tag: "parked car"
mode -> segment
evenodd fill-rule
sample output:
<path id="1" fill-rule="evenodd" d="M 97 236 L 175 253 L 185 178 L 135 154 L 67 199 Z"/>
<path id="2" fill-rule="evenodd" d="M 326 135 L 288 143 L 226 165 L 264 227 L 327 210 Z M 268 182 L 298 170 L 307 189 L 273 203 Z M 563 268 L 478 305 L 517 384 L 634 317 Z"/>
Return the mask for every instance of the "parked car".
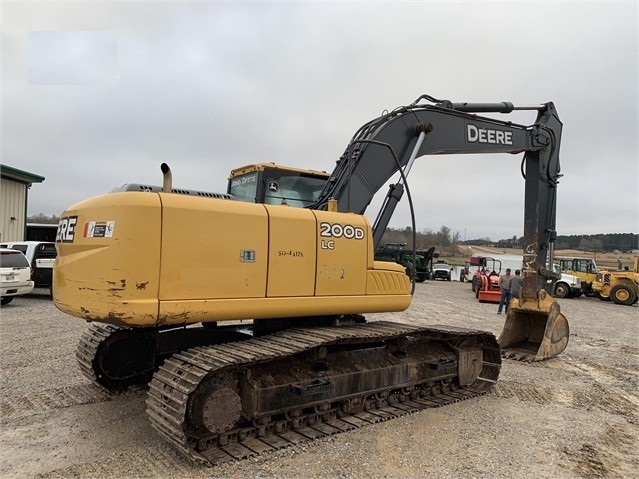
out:
<path id="1" fill-rule="evenodd" d="M 0 304 L 5 305 L 11 302 L 15 296 L 27 294 L 31 292 L 34 287 L 34 283 L 31 279 L 31 268 L 27 259 L 23 253 L 17 250 L 6 248 L 0 248 Z"/>
<path id="2" fill-rule="evenodd" d="M 433 266 L 433 271 L 432 275 L 433 279 L 441 279 L 451 281 L 452 269 L 448 264 L 442 261 L 437 261 Z"/>
<path id="3" fill-rule="evenodd" d="M 21 242 L 10 242 L 0 244 L 1 248 L 9 248 L 20 251 L 25 255 L 31 267 L 31 280 L 33 280 L 35 288 L 50 288 L 52 284 L 52 279 L 53 267 L 57 254 L 54 242 L 32 241 L 25 241 Z"/>

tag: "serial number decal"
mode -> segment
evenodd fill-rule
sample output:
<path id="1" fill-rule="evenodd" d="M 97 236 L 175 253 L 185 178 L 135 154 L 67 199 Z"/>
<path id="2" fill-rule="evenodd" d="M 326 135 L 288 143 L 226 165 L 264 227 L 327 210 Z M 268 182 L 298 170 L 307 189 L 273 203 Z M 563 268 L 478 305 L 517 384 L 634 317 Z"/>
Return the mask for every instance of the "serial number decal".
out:
<path id="1" fill-rule="evenodd" d="M 115 221 L 105 221 L 101 222 L 91 221 L 86 223 L 85 224 L 83 237 L 98 237 L 102 238 L 107 237 L 112 237 L 114 229 Z"/>
<path id="2" fill-rule="evenodd" d="M 320 223 L 320 230 L 321 228 L 320 237 L 344 238 L 362 240 L 365 236 L 365 231 L 361 228 L 350 225 L 332 224 L 327 222 Z"/>
<path id="3" fill-rule="evenodd" d="M 76 227 L 78 216 L 69 216 L 67 217 L 62 217 L 59 222 L 58 229 L 57 229 L 55 241 L 69 243 L 73 242 L 75 233 L 75 225 Z"/>
<path id="4" fill-rule="evenodd" d="M 283 250 L 279 250 L 278 252 L 278 256 L 302 257 L 304 256 L 302 252 L 300 251 L 290 251 L 292 250 L 287 251 Z"/>
<path id="5" fill-rule="evenodd" d="M 474 142 L 492 144 L 512 145 L 512 132 L 494 129 L 479 128 L 476 126 L 471 124 L 467 124 L 467 140 L 472 143 Z"/>

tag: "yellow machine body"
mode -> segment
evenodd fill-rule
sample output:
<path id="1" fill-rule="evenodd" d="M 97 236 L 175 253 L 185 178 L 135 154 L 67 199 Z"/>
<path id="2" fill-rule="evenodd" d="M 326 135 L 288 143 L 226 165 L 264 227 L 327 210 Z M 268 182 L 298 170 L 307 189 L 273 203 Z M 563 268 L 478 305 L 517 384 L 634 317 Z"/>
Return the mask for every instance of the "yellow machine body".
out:
<path id="1" fill-rule="evenodd" d="M 635 256 L 632 270 L 614 271 L 603 270 L 598 272 L 596 279 L 592 284 L 592 289 L 601 300 L 611 300 L 617 304 L 632 306 L 639 300 L 639 256 Z"/>
<path id="2" fill-rule="evenodd" d="M 305 209 L 168 193 L 118 192 L 95 197 L 74 205 L 63 213 L 56 242 L 59 251 L 54 270 L 53 296 L 56 306 L 66 313 L 92 321 L 132 327 L 252 319 L 280 318 L 405 310 L 411 303 L 410 281 L 402 266 L 394 263 L 375 261 L 370 223 L 364 215 Z"/>

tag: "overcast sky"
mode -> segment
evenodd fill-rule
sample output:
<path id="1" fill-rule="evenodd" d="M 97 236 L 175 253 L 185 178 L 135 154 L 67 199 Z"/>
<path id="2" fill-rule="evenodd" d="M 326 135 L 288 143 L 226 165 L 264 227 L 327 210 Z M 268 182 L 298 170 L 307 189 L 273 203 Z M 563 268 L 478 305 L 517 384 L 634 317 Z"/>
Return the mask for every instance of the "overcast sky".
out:
<path id="1" fill-rule="evenodd" d="M 511 102 L 522 105 L 554 102 L 564 126 L 560 155 L 563 177 L 559 186 L 557 227 L 559 235 L 639 232 L 637 129 L 637 2 L 353 2 L 349 3 L 115 2 L 16 2 L 2 1 L 2 163 L 47 178 L 30 189 L 28 214 L 57 214 L 77 201 L 109 191 L 125 183 L 162 184 L 160 164 L 166 161 L 173 171 L 173 186 L 225 193 L 228 172 L 236 166 L 267 161 L 330 172 L 358 127 L 387 110 L 410 103 L 423 93 L 457 102 Z M 523 180 L 520 174 L 521 155 L 459 155 L 421 157 L 408 178 L 416 209 L 417 230 L 438 230 L 444 224 L 467 239 L 489 237 L 493 240 L 523 235 Z M 408 205 L 404 198 L 389 226 L 400 228 L 410 225 Z M 498 117 L 530 125 L 536 119 L 533 111 Z M 379 197 L 366 212 L 372 221 L 376 216 Z"/>

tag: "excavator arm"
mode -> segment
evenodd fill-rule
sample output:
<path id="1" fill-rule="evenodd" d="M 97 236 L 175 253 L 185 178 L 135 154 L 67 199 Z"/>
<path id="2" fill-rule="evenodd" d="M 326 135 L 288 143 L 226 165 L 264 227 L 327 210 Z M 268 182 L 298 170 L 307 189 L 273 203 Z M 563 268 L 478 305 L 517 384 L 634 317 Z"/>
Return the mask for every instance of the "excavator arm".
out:
<path id="1" fill-rule="evenodd" d="M 379 245 L 396 207 L 408 187 L 407 178 L 416 158 L 425 155 L 459 154 L 524 153 L 521 169 L 525 182 L 523 278 L 522 292 L 510 312 L 500 342 L 503 347 L 516 346 L 510 356 L 528 360 L 537 360 L 556 355 L 564 349 L 568 340 L 568 323 L 560 313 L 558 303 L 548 296 L 559 276 L 552 270 L 553 243 L 556 237 L 556 209 L 557 187 L 560 174 L 559 154 L 562 126 L 553 103 L 518 107 L 509 102 L 491 103 L 454 103 L 423 95 L 410 105 L 393 110 L 365 124 L 356 132 L 337 164 L 313 209 L 328 209 L 329 200 L 336 200 L 338 211 L 364 213 L 374 196 L 385 183 L 399 172 L 401 176 L 400 182 L 391 185 L 373 226 L 374 247 Z M 507 114 L 517 110 L 537 110 L 536 123 L 527 126 L 477 115 L 485 113 Z M 431 104 L 422 104 L 423 99 Z"/>
<path id="2" fill-rule="evenodd" d="M 416 158 L 425 155 L 489 153 L 525 153 L 522 172 L 526 180 L 525 195 L 524 236 L 528 262 L 535 257 L 540 267 L 540 281 L 532 289 L 543 288 L 545 284 L 541 277 L 555 278 L 554 272 L 547 271 L 546 264 L 555 234 L 556 188 L 560 176 L 559 149 L 562 125 L 553 104 L 549 103 L 538 106 L 516 107 L 511 103 L 450 103 L 424 95 L 409 106 L 401 107 L 363 125 L 354 136 L 338 162 L 313 208 L 326 209 L 329 199 L 337 200 L 338 210 L 363 214 L 379 189 L 401 169 L 404 177 L 399 183 L 390 186 L 386 199 L 373 226 L 375 247 L 379 245 L 382 236 L 405 189 L 404 182 Z M 532 126 L 525 126 L 476 115 L 476 113 L 508 113 L 522 109 L 538 111 L 537 120 Z M 430 99 L 438 102 L 432 105 L 419 105 L 421 99 Z"/>

